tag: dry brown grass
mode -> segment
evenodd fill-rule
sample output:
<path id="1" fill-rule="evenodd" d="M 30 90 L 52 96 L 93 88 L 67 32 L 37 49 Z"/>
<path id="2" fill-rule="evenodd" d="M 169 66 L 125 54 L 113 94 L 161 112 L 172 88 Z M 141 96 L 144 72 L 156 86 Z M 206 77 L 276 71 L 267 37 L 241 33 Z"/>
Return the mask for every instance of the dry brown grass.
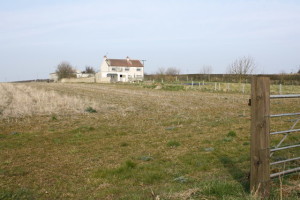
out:
<path id="1" fill-rule="evenodd" d="M 55 114 L 60 115 L 84 113 L 85 109 L 90 106 L 98 110 L 98 105 L 93 101 L 88 100 L 84 98 L 74 96 L 70 96 L 58 93 L 54 91 L 46 91 L 42 89 L 37 89 L 33 88 L 28 85 L 5 83 L 1 83 L 0 86 L 0 105 L 1 113 L 0 117 L 5 118 L 19 118 L 31 116 L 44 115 L 51 115 Z"/>

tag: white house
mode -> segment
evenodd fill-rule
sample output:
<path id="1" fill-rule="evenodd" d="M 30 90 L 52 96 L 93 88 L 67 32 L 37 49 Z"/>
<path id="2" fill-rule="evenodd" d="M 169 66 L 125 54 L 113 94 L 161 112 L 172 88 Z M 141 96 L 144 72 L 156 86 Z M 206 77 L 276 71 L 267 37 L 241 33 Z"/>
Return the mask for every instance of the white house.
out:
<path id="1" fill-rule="evenodd" d="M 57 82 L 58 81 L 58 77 L 57 73 L 50 73 L 49 78 L 49 79 L 55 81 L 53 82 Z"/>
<path id="2" fill-rule="evenodd" d="M 140 60 L 133 60 L 128 57 L 125 58 L 127 59 L 108 59 L 105 55 L 102 62 L 102 63 L 100 67 L 100 71 L 96 75 L 96 81 L 99 82 L 123 82 L 142 81 L 144 77 L 144 66 L 141 62 Z"/>

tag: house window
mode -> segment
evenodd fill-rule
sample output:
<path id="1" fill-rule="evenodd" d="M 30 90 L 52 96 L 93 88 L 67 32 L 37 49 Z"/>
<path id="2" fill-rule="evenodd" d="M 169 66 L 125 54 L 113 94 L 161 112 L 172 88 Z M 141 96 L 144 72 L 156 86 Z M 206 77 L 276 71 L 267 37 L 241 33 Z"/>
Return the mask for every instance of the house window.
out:
<path id="1" fill-rule="evenodd" d="M 137 71 L 141 71 L 141 68 L 137 68 Z"/>
<path id="2" fill-rule="evenodd" d="M 116 71 L 116 68 L 111 68 L 112 71 Z"/>
<path id="3" fill-rule="evenodd" d="M 125 71 L 129 71 L 129 68 L 125 68 Z"/>

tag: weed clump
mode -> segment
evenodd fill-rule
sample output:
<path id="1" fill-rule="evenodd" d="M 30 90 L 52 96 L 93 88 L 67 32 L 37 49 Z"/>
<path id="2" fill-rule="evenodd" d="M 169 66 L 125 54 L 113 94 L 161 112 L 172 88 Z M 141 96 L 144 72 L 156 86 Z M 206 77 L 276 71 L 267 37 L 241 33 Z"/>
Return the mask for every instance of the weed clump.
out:
<path id="1" fill-rule="evenodd" d="M 123 142 L 119 145 L 122 147 L 124 147 L 129 146 L 129 144 L 125 142 Z"/>
<path id="2" fill-rule="evenodd" d="M 97 113 L 97 111 L 91 107 L 90 106 L 86 108 L 85 111 L 85 112 L 92 113 Z"/>
<path id="3" fill-rule="evenodd" d="M 180 143 L 177 141 L 169 141 L 167 144 L 168 147 L 176 147 L 180 146 Z"/>
<path id="4" fill-rule="evenodd" d="M 235 136 L 236 138 L 236 132 L 234 131 L 230 131 L 226 134 L 228 135 L 222 140 L 225 142 L 231 142 L 232 141 Z"/>
<path id="5" fill-rule="evenodd" d="M 236 132 L 234 131 L 230 131 L 227 133 L 227 137 L 236 137 Z"/>
<path id="6" fill-rule="evenodd" d="M 54 114 L 52 117 L 51 115 L 51 120 L 54 121 L 58 120 L 57 119 L 57 118 Z"/>
<path id="7" fill-rule="evenodd" d="M 130 160 L 127 160 L 125 163 L 125 168 L 130 169 L 131 169 L 135 168 L 137 164 Z"/>

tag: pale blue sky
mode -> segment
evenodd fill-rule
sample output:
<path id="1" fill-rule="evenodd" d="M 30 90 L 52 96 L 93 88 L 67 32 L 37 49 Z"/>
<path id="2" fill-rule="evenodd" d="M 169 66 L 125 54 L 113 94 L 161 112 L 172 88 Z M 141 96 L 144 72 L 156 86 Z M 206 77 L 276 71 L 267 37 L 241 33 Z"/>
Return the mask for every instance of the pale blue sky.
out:
<path id="1" fill-rule="evenodd" d="M 48 78 L 48 74 L 55 71 L 56 66 L 62 61 L 67 61 L 82 71 L 86 65 L 99 69 L 103 57 L 107 52 L 109 58 L 124 58 L 128 56 L 134 59 L 145 59 L 145 72 L 150 73 L 155 73 L 159 67 L 178 67 L 182 73 L 199 73 L 203 65 L 211 65 L 214 73 L 225 73 L 229 64 L 239 57 L 244 56 L 252 56 L 257 64 L 257 73 L 266 73 L 293 72 L 297 71 L 300 65 L 300 1 L 294 0 L 243 0 L 212 0 L 208 1 L 194 0 L 121 0 L 92 1 L 86 0 L 48 0 L 13 0 L 9 1 L 0 0 L 0 82 L 41 78 Z"/>

